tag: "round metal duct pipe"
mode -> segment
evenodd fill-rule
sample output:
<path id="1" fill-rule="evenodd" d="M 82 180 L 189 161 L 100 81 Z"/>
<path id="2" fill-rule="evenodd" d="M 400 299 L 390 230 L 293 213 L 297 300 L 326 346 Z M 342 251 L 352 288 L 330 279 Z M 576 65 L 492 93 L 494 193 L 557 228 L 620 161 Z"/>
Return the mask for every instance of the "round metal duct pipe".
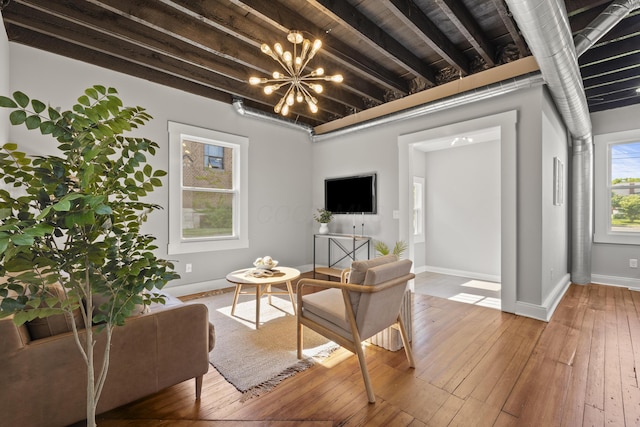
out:
<path id="1" fill-rule="evenodd" d="M 591 280 L 591 259 L 593 224 L 593 141 L 591 133 L 591 122 L 578 65 L 577 56 L 573 41 L 566 11 L 560 1 L 548 0 L 506 0 L 509 7 L 540 67 L 541 71 L 556 105 L 572 137 L 572 162 L 571 187 L 572 195 L 571 218 L 571 279 L 573 283 L 588 284 Z"/>

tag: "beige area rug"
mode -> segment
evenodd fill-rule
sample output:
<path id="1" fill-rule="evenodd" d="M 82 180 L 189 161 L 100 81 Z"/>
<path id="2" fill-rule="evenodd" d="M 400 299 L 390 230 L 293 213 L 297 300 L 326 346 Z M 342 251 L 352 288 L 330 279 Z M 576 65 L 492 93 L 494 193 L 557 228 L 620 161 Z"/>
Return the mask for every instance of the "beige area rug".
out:
<path id="1" fill-rule="evenodd" d="M 243 394 L 242 401 L 269 391 L 282 381 L 306 369 L 326 357 L 339 346 L 307 328 L 304 331 L 303 359 L 299 360 L 297 356 L 296 318 L 294 310 L 288 296 L 272 296 L 272 305 L 268 304 L 266 295 L 261 301 L 260 326 L 256 331 L 255 324 L 256 299 L 254 295 L 241 295 L 233 317 L 230 313 L 233 297 L 232 291 L 221 294 L 192 300 L 187 303 L 202 303 L 208 306 L 210 321 L 214 324 L 216 339 L 215 346 L 209 357 L 210 362 L 228 382 L 235 386 Z"/>

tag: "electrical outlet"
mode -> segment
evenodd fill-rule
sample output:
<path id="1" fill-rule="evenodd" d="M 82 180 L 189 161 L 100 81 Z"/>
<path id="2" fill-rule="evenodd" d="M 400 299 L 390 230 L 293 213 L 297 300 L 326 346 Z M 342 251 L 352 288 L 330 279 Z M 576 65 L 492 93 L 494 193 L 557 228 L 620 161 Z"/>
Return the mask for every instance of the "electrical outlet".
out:
<path id="1" fill-rule="evenodd" d="M 636 259 L 629 259 L 629 267 L 632 268 L 637 268 L 638 266 L 638 260 Z"/>
<path id="2" fill-rule="evenodd" d="M 187 263 L 185 266 L 185 272 L 187 273 L 191 273 L 192 271 L 192 265 L 191 263 Z"/>

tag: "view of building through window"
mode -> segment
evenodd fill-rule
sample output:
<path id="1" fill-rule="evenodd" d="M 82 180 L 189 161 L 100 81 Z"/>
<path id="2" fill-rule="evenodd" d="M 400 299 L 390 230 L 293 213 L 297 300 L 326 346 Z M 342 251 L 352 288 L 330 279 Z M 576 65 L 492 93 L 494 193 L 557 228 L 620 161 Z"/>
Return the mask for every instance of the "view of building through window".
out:
<path id="1" fill-rule="evenodd" d="M 235 196 L 233 177 L 233 149 L 228 147 L 183 139 L 182 196 L 182 238 L 203 238 L 233 236 L 233 209 Z"/>
<path id="2" fill-rule="evenodd" d="M 614 144 L 610 145 L 610 173 L 611 185 L 610 189 L 611 199 L 611 231 L 620 232 L 640 232 L 640 142 Z"/>

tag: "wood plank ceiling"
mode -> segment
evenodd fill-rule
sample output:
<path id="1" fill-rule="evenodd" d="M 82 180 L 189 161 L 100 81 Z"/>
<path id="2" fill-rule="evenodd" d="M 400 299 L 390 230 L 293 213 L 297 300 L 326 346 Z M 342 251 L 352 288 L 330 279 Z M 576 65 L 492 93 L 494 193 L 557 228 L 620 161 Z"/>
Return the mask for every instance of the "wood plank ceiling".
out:
<path id="1" fill-rule="evenodd" d="M 310 63 L 310 68 L 323 67 L 327 74 L 342 73 L 344 83 L 324 82 L 324 93 L 317 95 L 320 110 L 313 115 L 304 103 L 293 106 L 288 118 L 314 127 L 484 70 L 502 66 L 531 54 L 503 0 L 146 0 L 0 0 L 4 22 L 9 40 L 228 103 L 239 97 L 250 107 L 271 113 L 284 88 L 269 97 L 260 87 L 247 84 L 250 76 L 269 77 L 273 71 L 283 71 L 274 60 L 260 52 L 260 44 L 280 42 L 287 48 L 286 34 L 291 30 L 300 30 L 309 39 L 321 38 L 324 46 Z M 591 112 L 640 102 L 636 88 L 640 86 L 640 11 L 627 17 L 602 40 L 579 59 Z M 610 3 L 605 0 L 566 0 L 566 6 L 574 33 L 583 28 Z"/>

